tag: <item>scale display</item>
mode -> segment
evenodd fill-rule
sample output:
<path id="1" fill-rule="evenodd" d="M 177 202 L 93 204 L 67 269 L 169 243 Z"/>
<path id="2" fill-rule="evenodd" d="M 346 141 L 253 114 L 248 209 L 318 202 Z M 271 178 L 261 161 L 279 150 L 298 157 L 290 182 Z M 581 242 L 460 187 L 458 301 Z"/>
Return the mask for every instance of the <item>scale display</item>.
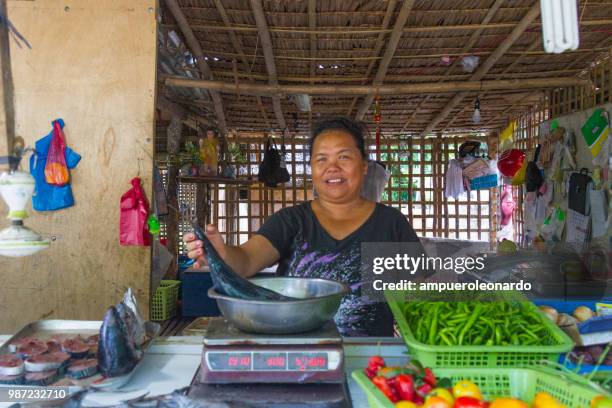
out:
<path id="1" fill-rule="evenodd" d="M 207 351 L 205 357 L 209 371 L 295 371 L 299 372 L 310 371 L 320 371 L 335 370 L 339 366 L 341 357 L 339 352 L 334 350 L 327 350 L 323 351 L 273 351 L 257 352 Z"/>

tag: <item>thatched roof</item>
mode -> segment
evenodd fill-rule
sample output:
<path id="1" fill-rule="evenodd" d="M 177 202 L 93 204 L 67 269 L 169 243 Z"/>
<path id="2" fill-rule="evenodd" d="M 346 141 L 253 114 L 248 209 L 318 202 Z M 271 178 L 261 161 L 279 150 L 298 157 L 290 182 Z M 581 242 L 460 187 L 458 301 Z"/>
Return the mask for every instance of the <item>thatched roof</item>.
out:
<path id="1" fill-rule="evenodd" d="M 539 12 L 522 30 L 516 31 L 536 2 L 532 0 L 415 0 L 364 0 L 168 0 L 161 3 L 160 59 L 173 68 L 160 69 L 160 73 L 234 83 L 293 85 L 371 85 L 382 72 L 383 84 L 451 82 L 472 80 L 474 73 L 465 72 L 460 62 L 464 56 L 479 56 L 481 66 L 515 32 L 516 38 L 479 80 L 542 78 L 577 76 L 604 54 L 609 55 L 612 42 L 612 0 L 579 0 L 580 46 L 577 51 L 550 55 L 543 51 Z M 383 130 L 387 133 L 420 134 L 424 129 L 436 131 L 490 130 L 502 127 L 511 113 L 521 111 L 538 100 L 542 89 L 484 91 L 470 91 L 445 115 L 439 116 L 457 92 L 393 95 L 380 95 Z M 338 114 L 355 116 L 362 105 L 365 110 L 364 120 L 373 125 L 374 103 L 363 105 L 364 96 L 340 95 L 312 96 L 312 112 L 301 112 L 293 99 L 287 96 L 280 97 L 280 110 L 287 127 L 307 130 L 311 121 L 322 115 Z M 220 92 L 227 128 L 241 131 L 281 129 L 271 97 Z M 167 98 L 202 118 L 218 123 L 214 108 L 207 91 L 166 87 L 162 91 Z M 197 40 L 213 77 L 203 75 L 200 68 L 184 55 L 195 54 L 169 5 L 176 2 Z M 481 125 L 474 125 L 471 119 L 476 95 L 480 96 L 482 116 Z M 270 76 L 270 65 L 264 54 L 266 35 L 270 37 L 272 61 L 277 77 Z M 394 27 L 399 37 L 388 61 L 383 60 L 393 42 Z M 262 7 L 265 31 L 255 17 L 258 2 Z M 176 32 L 183 43 L 178 47 L 167 37 L 170 32 Z M 388 68 L 379 72 L 382 62 L 388 63 Z M 441 119 L 434 127 L 428 128 L 436 118 Z"/>

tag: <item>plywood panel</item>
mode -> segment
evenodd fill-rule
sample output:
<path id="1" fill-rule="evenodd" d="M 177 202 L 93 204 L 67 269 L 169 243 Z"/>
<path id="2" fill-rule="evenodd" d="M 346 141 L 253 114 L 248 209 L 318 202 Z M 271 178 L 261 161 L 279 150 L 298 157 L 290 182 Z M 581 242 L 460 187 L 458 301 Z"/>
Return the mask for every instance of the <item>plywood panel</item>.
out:
<path id="1" fill-rule="evenodd" d="M 150 248 L 120 247 L 118 241 L 120 195 L 130 187 L 130 179 L 140 173 L 150 198 L 153 148 L 156 40 L 156 0 L 112 0 L 60 1 L 56 0 L 8 1 L 9 17 L 32 45 L 32 50 L 12 48 L 12 62 L 15 88 L 16 132 L 30 145 L 51 130 L 51 120 L 60 117 L 65 120 L 67 144 L 82 156 L 82 161 L 71 174 L 76 206 L 56 212 L 32 214 L 26 223 L 37 231 L 58 237 L 50 249 L 35 256 L 16 260 L 0 257 L 0 333 L 8 333 L 28 322 L 42 318 L 101 319 L 106 308 L 117 301 L 126 287 L 133 287 L 143 308 L 148 311 L 150 268 Z M 6 207 L 1 207 L 0 214 L 6 214 Z M 7 224 L 0 220 L 0 228 Z"/>

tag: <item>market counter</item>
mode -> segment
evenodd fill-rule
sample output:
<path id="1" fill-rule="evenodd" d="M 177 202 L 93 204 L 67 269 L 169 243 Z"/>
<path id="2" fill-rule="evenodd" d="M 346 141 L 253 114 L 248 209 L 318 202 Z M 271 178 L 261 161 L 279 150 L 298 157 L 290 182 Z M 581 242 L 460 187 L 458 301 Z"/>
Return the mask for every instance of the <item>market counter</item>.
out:
<path id="1" fill-rule="evenodd" d="M 145 355 L 141 364 L 137 367 L 133 379 L 119 392 L 98 392 L 86 397 L 83 405 L 108 405 L 147 394 L 148 397 L 166 394 L 189 385 L 192 381 L 199 365 L 202 350 L 203 336 L 174 336 L 156 339 Z M 368 407 L 367 399 L 359 387 L 351 378 L 351 371 L 366 367 L 368 358 L 373 355 L 380 354 L 389 364 L 396 365 L 404 364 L 407 360 L 405 344 L 398 338 L 345 338 L 343 347 L 345 355 L 345 367 L 351 399 L 355 408 L 364 408 Z M 0 337 L 0 345 L 11 337 L 7 335 Z M 0 408 L 7 407 L 12 403 L 0 402 Z"/>

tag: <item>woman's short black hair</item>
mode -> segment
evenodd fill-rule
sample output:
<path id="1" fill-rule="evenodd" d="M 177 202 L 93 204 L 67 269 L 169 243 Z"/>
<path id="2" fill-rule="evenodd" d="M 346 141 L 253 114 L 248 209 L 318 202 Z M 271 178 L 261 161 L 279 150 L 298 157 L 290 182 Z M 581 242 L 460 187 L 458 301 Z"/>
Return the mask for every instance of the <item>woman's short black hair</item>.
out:
<path id="1" fill-rule="evenodd" d="M 365 138 L 367 131 L 363 123 L 361 123 L 346 117 L 334 117 L 330 118 L 324 119 L 315 123 L 312 130 L 312 135 L 309 144 L 309 152 L 312 157 L 312 151 L 315 140 L 320 134 L 328 130 L 338 130 L 343 131 L 351 135 L 355 142 L 357 147 L 361 153 L 363 158 L 367 158 L 367 154 L 365 148 Z"/>

